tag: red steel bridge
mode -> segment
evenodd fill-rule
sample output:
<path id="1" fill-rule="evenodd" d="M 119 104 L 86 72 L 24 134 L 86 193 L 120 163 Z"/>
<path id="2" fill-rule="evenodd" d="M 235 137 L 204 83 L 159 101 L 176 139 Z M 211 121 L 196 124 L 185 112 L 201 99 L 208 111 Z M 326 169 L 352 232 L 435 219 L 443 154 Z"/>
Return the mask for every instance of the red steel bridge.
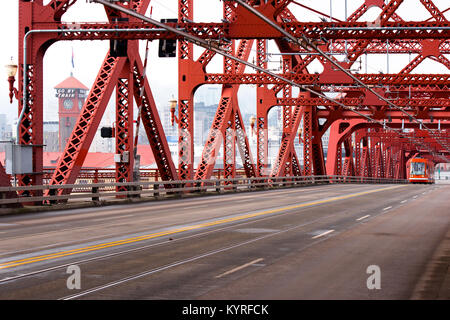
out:
<path id="1" fill-rule="evenodd" d="M 33 146 L 33 173 L 17 175 L 18 186 L 42 185 L 44 180 L 43 155 L 43 60 L 46 50 L 57 41 L 90 40 L 110 40 L 114 48 L 121 47 L 126 49 L 106 51 L 104 60 L 82 108 L 78 121 L 50 179 L 49 185 L 68 185 L 76 181 L 108 103 L 115 89 L 116 113 L 116 154 L 130 153 L 129 161 L 116 163 L 115 176 L 117 182 L 131 182 L 135 179 L 133 174 L 136 125 L 133 121 L 133 104 L 138 106 L 137 122 L 144 127 L 154 155 L 161 179 L 166 181 L 211 179 L 219 150 L 223 148 L 223 177 L 230 178 L 236 177 L 236 157 L 239 152 L 246 177 L 270 177 L 338 175 L 406 179 L 406 162 L 417 154 L 426 157 L 435 163 L 450 162 L 450 36 L 450 24 L 444 15 L 449 8 L 439 8 L 430 0 L 419 0 L 431 17 L 422 21 L 413 21 L 407 16 L 401 16 L 396 10 L 408 0 L 364 0 L 356 11 L 349 13 L 346 20 L 341 20 L 303 4 L 301 0 L 238 0 L 216 1 L 218 6 L 223 6 L 222 21 L 196 22 L 193 8 L 195 0 L 178 0 L 178 22 L 161 23 L 146 16 L 151 0 L 114 1 L 91 0 L 104 6 L 109 21 L 94 23 L 63 23 L 60 18 L 78 1 L 74 0 L 53 0 L 46 3 L 42 0 L 19 0 L 19 41 L 18 56 L 25 58 L 19 63 L 18 84 L 19 115 L 18 144 Z M 176 120 L 179 130 L 179 150 L 178 163 L 174 163 L 145 71 L 145 62 L 139 54 L 139 40 L 160 41 L 176 41 L 178 65 L 178 114 Z M 221 84 L 222 92 L 216 113 L 198 165 L 194 167 L 194 94 L 199 87 L 206 84 Z M 405 59 L 400 72 L 393 74 L 355 72 L 353 67 L 366 55 L 413 55 L 412 60 Z M 252 131 L 257 137 L 257 152 L 252 155 L 237 95 L 240 85 L 256 86 L 256 112 L 251 124 Z M 281 106 L 283 132 L 277 159 L 270 164 L 268 158 L 268 113 L 273 106 Z M 268 40 L 277 44 L 282 61 L 282 71 L 277 73 L 268 69 Z M 305 21 L 291 12 L 295 5 L 324 16 L 323 22 Z M 415 73 L 417 66 L 429 59 L 440 64 L 442 72 L 431 74 Z M 209 73 L 205 70 L 213 57 L 223 55 L 223 73 Z M 365 21 L 363 15 L 374 6 L 381 10 L 375 21 Z M 323 73 L 310 73 L 307 69 L 313 62 L 323 64 Z M 326 162 L 322 137 L 329 129 L 330 133 Z M 194 46 L 200 46 L 205 50 L 198 58 L 194 58 Z M 11 185 L 2 167 L 2 186 Z M 50 194 L 68 193 L 71 189 L 51 189 Z M 299 157 L 294 147 L 299 144 L 303 145 L 303 157 Z M 336 59 L 337 54 L 346 55 L 343 61 Z M 252 50 L 257 52 L 253 62 L 250 57 Z M 43 191 L 31 191 L 37 195 Z"/>

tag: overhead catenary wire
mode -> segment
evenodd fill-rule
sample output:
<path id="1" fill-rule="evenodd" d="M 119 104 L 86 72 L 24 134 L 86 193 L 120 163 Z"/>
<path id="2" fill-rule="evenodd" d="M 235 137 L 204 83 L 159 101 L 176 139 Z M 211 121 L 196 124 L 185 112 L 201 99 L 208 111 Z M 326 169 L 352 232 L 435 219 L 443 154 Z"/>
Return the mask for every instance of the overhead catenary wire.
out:
<path id="1" fill-rule="evenodd" d="M 23 42 L 23 72 L 22 76 L 23 78 L 22 82 L 23 90 L 22 98 L 21 98 L 23 106 L 18 118 L 16 130 L 16 144 L 20 144 L 20 127 L 25 114 L 28 109 L 28 79 L 27 75 L 28 69 L 28 63 L 27 59 L 28 53 L 28 40 L 33 34 L 48 33 L 62 34 L 79 33 L 106 33 L 115 32 L 119 33 L 138 32 L 160 32 L 164 30 L 164 29 L 157 30 L 157 29 L 146 30 L 142 28 L 129 28 L 123 29 L 103 28 L 99 29 L 91 28 L 84 29 L 76 27 L 78 28 L 60 29 L 34 29 L 30 30 L 24 35 Z"/>
<path id="2" fill-rule="evenodd" d="M 297 83 L 291 80 L 244 60 L 236 57 L 222 50 L 218 47 L 205 40 L 192 35 L 150 18 L 115 4 L 109 2 L 105 0 L 90 0 L 91 2 L 95 2 L 103 4 L 112 8 L 140 19 L 177 34 L 183 36 L 186 40 L 204 48 L 215 52 L 228 58 L 236 61 L 263 73 L 267 74 L 282 81 L 330 101 L 335 103 L 344 108 L 349 109 L 372 122 L 376 122 L 382 125 L 382 122 L 374 119 L 354 109 L 353 107 L 347 106 L 338 101 L 308 87 Z"/>
<path id="3" fill-rule="evenodd" d="M 443 147 L 446 148 L 446 151 L 450 152 L 446 144 L 442 142 L 435 136 L 433 131 L 430 129 L 414 116 L 410 114 L 401 107 L 393 103 L 371 88 L 366 84 L 352 74 L 331 57 L 322 51 L 318 46 L 313 43 L 303 34 L 301 40 L 296 38 L 284 29 L 278 25 L 254 8 L 245 2 L 241 0 L 223 0 L 226 1 L 232 1 L 237 3 L 255 15 L 288 38 L 291 41 L 299 45 L 306 50 L 309 51 L 312 49 L 317 52 L 337 68 L 348 76 L 353 80 L 368 90 L 381 100 L 385 102 L 392 107 L 400 111 L 419 124 L 433 136 L 434 136 L 436 140 L 440 142 Z"/>
<path id="4" fill-rule="evenodd" d="M 399 131 L 399 129 L 390 128 L 383 122 L 372 118 L 360 112 L 353 107 L 347 106 L 339 101 L 329 97 L 306 86 L 293 81 L 270 71 L 266 69 L 253 64 L 247 61 L 236 57 L 226 52 L 211 42 L 195 36 L 173 27 L 121 6 L 110 2 L 106 0 L 90 0 L 90 2 L 99 3 L 118 11 L 147 22 L 183 37 L 187 41 L 199 46 L 245 65 L 255 70 L 269 75 L 290 85 L 300 88 L 301 90 L 309 92 L 317 96 L 332 102 L 346 109 L 348 109 L 362 117 L 367 119 L 369 122 L 378 124 L 384 128 L 389 128 L 390 130 Z M 293 37 L 283 29 L 276 25 L 276 29 L 280 28 L 285 34 L 285 32 L 298 43 L 297 39 Z M 326 57 L 340 68 L 347 71 L 329 57 Z M 365 84 L 351 74 L 351 77 L 356 79 L 365 86 Z M 409 136 L 404 135 L 404 137 L 411 141 Z M 317 48 L 321 54 L 326 56 L 321 50 Z M 434 153 L 429 146 L 427 149 L 431 152 Z M 231 0 L 241 3 L 243 2 L 239 0 Z M 303 42 L 301 45 L 307 48 L 307 47 Z M 415 144 L 423 146 L 420 142 Z M 258 11 L 258 16 L 262 15 Z M 386 100 L 389 104 L 393 104 L 387 100 Z M 378 93 L 374 91 L 375 94 L 379 95 Z M 411 117 L 407 112 L 406 114 Z M 268 19 L 264 16 L 265 19 Z"/>

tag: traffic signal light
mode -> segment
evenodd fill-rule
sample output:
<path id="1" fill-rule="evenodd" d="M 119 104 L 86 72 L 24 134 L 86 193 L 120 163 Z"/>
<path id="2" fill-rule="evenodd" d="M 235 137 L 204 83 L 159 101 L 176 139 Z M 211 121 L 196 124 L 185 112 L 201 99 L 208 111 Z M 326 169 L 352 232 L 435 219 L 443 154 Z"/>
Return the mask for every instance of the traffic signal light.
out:
<path id="1" fill-rule="evenodd" d="M 158 56 L 161 57 L 176 57 L 176 51 L 177 47 L 176 44 L 177 40 L 170 40 L 162 39 L 160 40 L 159 41 L 159 47 Z M 177 23 L 179 19 L 161 19 L 162 24 L 163 23 Z"/>
<path id="2" fill-rule="evenodd" d="M 114 128 L 110 127 L 102 127 L 101 130 L 101 137 L 104 138 L 113 138 L 114 136 Z"/>

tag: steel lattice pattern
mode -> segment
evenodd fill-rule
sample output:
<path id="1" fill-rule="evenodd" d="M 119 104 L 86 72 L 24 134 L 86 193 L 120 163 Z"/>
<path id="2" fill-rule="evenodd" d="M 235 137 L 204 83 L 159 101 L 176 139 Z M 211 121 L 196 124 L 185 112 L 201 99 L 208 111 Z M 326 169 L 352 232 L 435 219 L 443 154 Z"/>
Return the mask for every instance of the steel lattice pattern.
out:
<path id="1" fill-rule="evenodd" d="M 128 54 L 124 57 L 114 57 L 107 54 L 82 109 L 76 125 L 53 174 L 50 185 L 71 184 L 76 180 L 113 90 L 117 87 L 116 120 L 116 153 L 122 155 L 129 151 L 131 162 L 117 162 L 116 181 L 132 181 L 134 156 L 132 104 L 135 99 L 161 177 L 165 180 L 207 179 L 211 177 L 221 146 L 223 146 L 225 177 L 236 176 L 236 146 L 241 157 L 247 177 L 333 174 L 404 178 L 407 160 L 419 154 L 438 162 L 449 156 L 450 102 L 450 75 L 446 72 L 435 74 L 416 73 L 418 66 L 430 60 L 448 71 L 450 62 L 446 55 L 450 54 L 449 23 L 443 11 L 430 0 L 419 0 L 430 16 L 422 21 L 410 21 L 409 17 L 401 16 L 398 9 L 407 3 L 401 0 L 366 0 L 344 21 L 329 17 L 320 22 L 304 21 L 304 17 L 297 17 L 292 9 L 297 4 L 308 10 L 314 10 L 300 1 L 280 0 L 265 2 L 249 0 L 241 4 L 237 1 L 223 1 L 223 18 L 221 22 L 194 22 L 194 0 L 178 0 L 178 22 L 167 24 L 199 39 L 206 39 L 211 47 L 205 48 L 194 60 L 194 44 L 185 36 L 156 27 L 152 24 L 105 5 L 108 21 L 95 23 L 78 23 L 76 33 L 71 24 L 61 22 L 61 18 L 77 0 L 53 0 L 44 5 L 39 1 L 32 2 L 19 0 L 19 36 L 22 40 L 26 31 L 36 29 L 41 25 L 62 31 L 31 38 L 25 89 L 22 85 L 23 75 L 19 72 L 19 96 L 26 92 L 26 106 L 19 100 L 19 110 L 25 109 L 19 132 L 19 143 L 33 145 L 33 170 L 36 174 L 18 176 L 19 185 L 42 184 L 43 156 L 43 56 L 49 45 L 59 40 L 128 40 Z M 178 166 L 173 163 L 168 144 L 138 50 L 138 40 L 151 40 L 165 39 L 178 40 Z M 198 166 L 194 169 L 194 96 L 197 88 L 205 84 L 222 84 L 222 95 Z M 387 54 L 415 54 L 411 61 L 405 61 L 399 73 L 345 73 L 333 67 L 327 53 L 348 54 L 340 66 L 348 71 L 365 56 Z M 256 159 L 253 159 L 237 95 L 240 85 L 256 86 L 256 112 L 251 134 L 256 134 Z M 274 105 L 282 108 L 282 134 L 280 148 L 272 164 L 269 160 L 268 143 L 268 113 Z M 268 41 L 273 41 L 282 53 L 282 71 L 278 74 L 268 72 Z M 314 44 L 322 51 L 290 41 L 278 30 L 242 6 L 250 6 L 293 37 Z M 212 59 L 225 50 L 241 61 L 224 57 L 222 73 L 208 73 L 207 68 Z M 119 7 L 143 14 L 149 9 L 150 0 L 118 2 Z M 372 5 L 381 11 L 375 21 L 361 21 Z M 326 164 L 322 139 L 328 129 L 330 134 Z M 253 51 L 254 65 L 265 70 L 251 71 L 242 61 L 249 61 Z M 308 72 L 314 63 L 323 65 L 322 73 Z M 329 99 L 322 94 L 331 92 L 338 93 L 336 99 Z M 299 84 L 300 93 L 293 94 L 291 83 Z M 297 156 L 296 145 L 303 146 L 303 157 Z M 19 40 L 19 55 L 23 54 L 23 43 Z M 104 31 L 104 29 L 128 30 L 124 32 Z M 129 18 L 116 24 L 118 18 Z"/>

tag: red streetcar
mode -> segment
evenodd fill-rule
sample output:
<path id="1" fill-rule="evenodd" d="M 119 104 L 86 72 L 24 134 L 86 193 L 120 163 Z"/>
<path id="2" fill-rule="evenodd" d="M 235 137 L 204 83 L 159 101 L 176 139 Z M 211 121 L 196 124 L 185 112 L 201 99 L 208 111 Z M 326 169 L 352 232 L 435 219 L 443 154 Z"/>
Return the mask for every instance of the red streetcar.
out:
<path id="1" fill-rule="evenodd" d="M 409 167 L 409 177 L 408 179 L 410 183 L 421 183 L 430 184 L 434 183 L 434 166 L 432 162 L 427 159 L 421 158 L 414 158 L 410 160 Z"/>

